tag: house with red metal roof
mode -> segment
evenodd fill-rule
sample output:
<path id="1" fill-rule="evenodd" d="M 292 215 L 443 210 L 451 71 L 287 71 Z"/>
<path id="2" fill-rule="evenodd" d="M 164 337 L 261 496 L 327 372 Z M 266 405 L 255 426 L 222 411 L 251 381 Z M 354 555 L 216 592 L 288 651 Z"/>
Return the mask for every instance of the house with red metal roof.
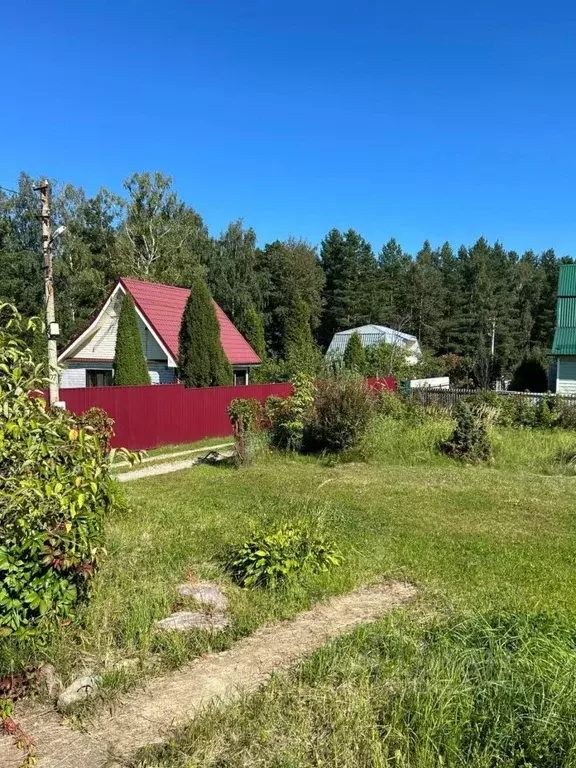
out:
<path id="1" fill-rule="evenodd" d="M 130 294 L 135 304 L 143 349 L 152 383 L 175 383 L 178 360 L 179 333 L 183 311 L 190 293 L 188 289 L 131 279 L 121 278 L 110 293 L 103 305 L 85 329 L 69 343 L 59 356 L 59 363 L 62 367 L 60 388 L 107 386 L 113 384 L 113 368 L 118 320 L 122 297 L 126 293 Z M 224 351 L 232 367 L 235 385 L 249 384 L 250 369 L 260 364 L 261 360 L 246 340 L 216 303 L 216 313 L 220 328 L 220 337 Z"/>

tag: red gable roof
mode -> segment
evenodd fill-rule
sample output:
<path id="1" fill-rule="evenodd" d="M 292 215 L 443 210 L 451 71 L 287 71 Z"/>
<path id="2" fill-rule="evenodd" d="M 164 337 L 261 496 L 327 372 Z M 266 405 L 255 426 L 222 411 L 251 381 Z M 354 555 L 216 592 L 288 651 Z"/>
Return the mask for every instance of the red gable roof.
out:
<path id="1" fill-rule="evenodd" d="M 130 294 L 139 309 L 175 360 L 178 360 L 179 333 L 183 311 L 190 293 L 189 289 L 125 278 L 121 278 L 120 282 Z M 217 304 L 215 303 L 216 312 L 220 327 L 220 335 L 222 346 L 230 364 L 259 364 L 261 360 L 252 348 Z"/>

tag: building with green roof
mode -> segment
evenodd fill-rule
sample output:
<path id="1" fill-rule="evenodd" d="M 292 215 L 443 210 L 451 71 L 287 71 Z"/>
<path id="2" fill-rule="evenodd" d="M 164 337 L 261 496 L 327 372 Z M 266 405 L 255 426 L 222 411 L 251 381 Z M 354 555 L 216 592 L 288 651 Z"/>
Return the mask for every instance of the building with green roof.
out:
<path id="1" fill-rule="evenodd" d="M 576 394 L 576 264 L 564 264 L 560 266 L 558 289 L 556 327 L 552 350 L 554 364 L 552 369 L 556 384 L 555 391 L 559 394 Z"/>

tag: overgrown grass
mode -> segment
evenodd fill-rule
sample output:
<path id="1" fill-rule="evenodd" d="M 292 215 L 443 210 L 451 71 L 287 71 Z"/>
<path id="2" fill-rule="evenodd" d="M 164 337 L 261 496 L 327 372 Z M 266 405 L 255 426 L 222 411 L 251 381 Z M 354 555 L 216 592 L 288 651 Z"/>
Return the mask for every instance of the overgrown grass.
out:
<path id="1" fill-rule="evenodd" d="M 576 488 L 572 477 L 557 474 L 553 459 L 561 448 L 573 445 L 571 433 L 503 429 L 495 432 L 495 460 L 490 466 L 465 466 L 435 452 L 436 442 L 450 433 L 452 423 L 428 421 L 412 426 L 383 418 L 363 449 L 342 462 L 311 457 L 264 455 L 253 465 L 239 470 L 205 466 L 134 482 L 125 488 L 132 511 L 107 522 L 108 555 L 94 582 L 94 595 L 76 625 L 59 629 L 47 646 L 23 648 L 4 638 L 0 644 L 0 674 L 28 662 L 52 660 L 67 680 L 84 666 L 102 670 L 104 661 L 132 657 L 156 661 L 156 668 L 177 665 L 207 650 L 223 648 L 265 622 L 293 615 L 328 594 L 340 593 L 382 575 L 411 579 L 418 585 L 424 610 L 439 615 L 469 616 L 471 610 L 483 614 L 475 620 L 482 627 L 486 614 L 501 614 L 554 613 L 571 622 L 576 614 L 575 517 Z M 198 634 L 158 636 L 153 622 L 185 604 L 177 597 L 176 586 L 192 570 L 200 577 L 226 580 L 214 557 L 229 543 L 242 540 L 252 529 L 275 525 L 305 515 L 315 519 L 346 556 L 343 566 L 329 573 L 301 579 L 286 589 L 245 591 L 228 584 L 233 623 L 231 629 L 214 638 Z M 361 649 L 364 632 L 384 643 L 397 643 L 403 633 L 415 649 L 428 647 L 419 634 L 428 630 L 417 621 L 397 618 L 358 632 L 310 662 L 318 672 L 310 706 L 317 740 L 328 739 L 339 718 L 346 721 L 352 702 L 338 697 L 349 688 L 369 720 L 361 721 L 379 751 L 391 725 L 382 715 L 374 732 L 371 696 L 382 699 L 388 689 L 384 672 L 377 688 L 355 688 L 354 668 L 369 670 L 372 657 Z M 296 708 L 292 719 L 267 705 L 265 695 L 242 705 L 248 708 L 213 714 L 206 720 L 203 749 L 219 754 L 219 736 L 212 724 L 219 718 L 232 718 L 231 742 L 241 743 L 250 708 L 262 706 L 260 742 L 266 731 L 281 740 L 283 723 L 296 731 L 304 710 Z M 230 751 L 223 763 L 195 762 L 191 765 L 320 765 L 313 754 L 298 764 L 298 751 L 281 760 L 267 762 L 269 754 L 264 746 L 246 760 Z M 340 683 L 321 670 L 346 650 Z M 285 691 L 281 696 L 298 698 L 301 677 L 273 683 Z M 396 765 L 428 765 L 402 746 Z M 429 673 L 430 701 L 443 690 L 441 664 L 437 684 Z M 122 674 L 108 677 L 111 688 L 126 684 Z M 452 646 L 459 621 L 445 625 Z M 374 751 L 372 765 L 386 765 L 382 752 Z M 299 739 L 298 749 L 305 749 L 305 729 Z M 192 750 L 188 736 L 183 748 Z M 452 729 L 449 718 L 442 727 Z"/>
<path id="2" fill-rule="evenodd" d="M 479 768 L 558 768 L 576 765 L 576 628 L 566 621 L 539 614 L 482 614 L 459 618 L 439 618 L 423 624 L 398 615 L 359 630 L 319 651 L 292 674 L 275 678 L 263 691 L 227 708 L 214 707 L 183 730 L 169 747 L 158 750 L 151 763 L 155 766 L 226 766 L 230 768 L 253 766 L 340 766 L 344 768 L 387 766 L 418 768 L 458 767 Z"/>

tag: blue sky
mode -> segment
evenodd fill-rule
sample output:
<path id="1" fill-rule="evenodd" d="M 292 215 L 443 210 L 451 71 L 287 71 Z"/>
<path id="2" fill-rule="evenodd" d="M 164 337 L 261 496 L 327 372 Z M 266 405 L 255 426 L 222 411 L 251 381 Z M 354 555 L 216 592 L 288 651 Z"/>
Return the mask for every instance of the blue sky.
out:
<path id="1" fill-rule="evenodd" d="M 5 2 L 0 25 L 2 92 L 0 185 L 12 187 L 21 169 L 81 185 L 91 194 L 101 186 L 120 192 L 123 179 L 135 171 L 160 170 L 173 176 L 179 194 L 202 214 L 214 234 L 238 217 L 256 229 L 260 243 L 293 234 L 317 244 L 330 227 L 355 228 L 377 248 L 393 235 L 412 253 L 428 238 L 437 246 L 444 241 L 471 244 L 480 234 L 516 249 L 554 247 L 559 254 L 576 253 L 576 88 L 576 5 L 566 2 L 404 2 L 240 0 L 100 0 L 96 2 Z M 48 43 L 43 69 L 41 50 Z"/>

